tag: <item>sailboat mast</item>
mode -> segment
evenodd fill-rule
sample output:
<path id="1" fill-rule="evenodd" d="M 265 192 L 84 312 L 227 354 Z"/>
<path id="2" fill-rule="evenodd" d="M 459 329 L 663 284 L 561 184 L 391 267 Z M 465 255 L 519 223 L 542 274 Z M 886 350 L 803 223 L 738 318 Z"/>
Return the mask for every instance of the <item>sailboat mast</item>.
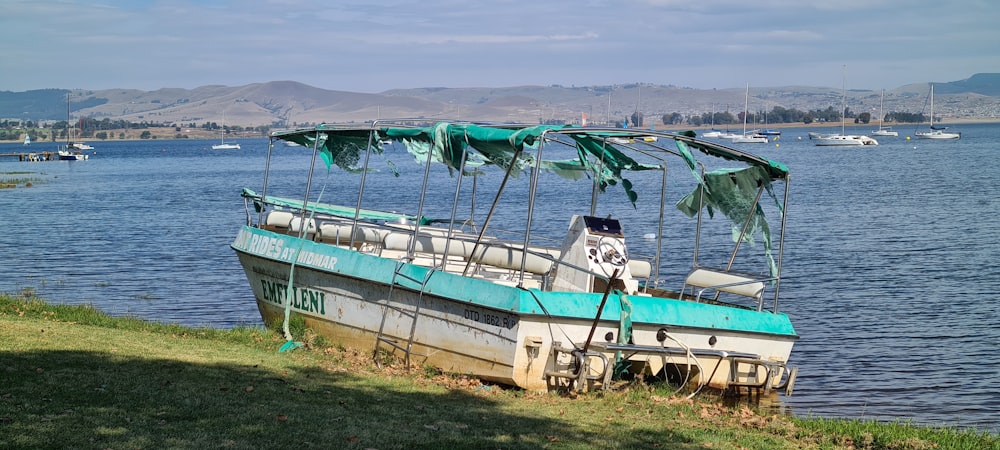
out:
<path id="1" fill-rule="evenodd" d="M 934 127 L 934 86 L 935 85 L 931 84 L 931 128 L 933 131 Z"/>
<path id="2" fill-rule="evenodd" d="M 879 126 L 879 130 L 882 130 L 883 125 L 884 109 L 884 89 L 882 89 L 880 99 L 880 109 Z"/>
<path id="3" fill-rule="evenodd" d="M 841 109 L 842 117 L 842 130 L 841 135 L 845 135 L 846 119 L 846 65 L 843 65 L 842 70 L 842 111 Z"/>
<path id="4" fill-rule="evenodd" d="M 748 112 L 748 98 L 749 86 L 748 82 L 746 86 L 745 103 L 744 117 L 743 126 L 743 134 L 745 137 L 746 133 L 747 118 Z"/>

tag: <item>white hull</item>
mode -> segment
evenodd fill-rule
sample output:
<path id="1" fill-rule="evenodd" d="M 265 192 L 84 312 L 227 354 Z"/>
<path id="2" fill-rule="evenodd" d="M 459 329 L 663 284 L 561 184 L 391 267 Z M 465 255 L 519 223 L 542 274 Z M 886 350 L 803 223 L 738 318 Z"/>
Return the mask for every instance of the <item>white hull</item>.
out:
<path id="1" fill-rule="evenodd" d="M 733 143 L 768 143 L 769 141 L 766 136 L 761 136 L 750 135 L 746 136 L 737 136 L 731 139 Z"/>
<path id="2" fill-rule="evenodd" d="M 214 150 L 222 150 L 241 149 L 240 144 L 228 144 L 222 143 L 224 144 L 217 144 L 212 146 L 213 151 Z"/>
<path id="3" fill-rule="evenodd" d="M 591 331 L 592 319 L 549 316 L 539 313 L 525 314 L 427 293 L 421 295 L 418 284 L 409 279 L 390 289 L 390 284 L 297 266 L 293 299 L 290 306 L 293 313 L 302 315 L 310 328 L 345 347 L 375 350 L 380 326 L 383 337 L 407 345 L 412 332 L 411 364 L 434 366 L 450 372 L 474 374 L 481 378 L 530 390 L 544 390 L 566 385 L 567 380 L 546 375 L 547 371 L 570 370 L 568 355 L 555 352 L 553 348 L 582 347 Z M 669 339 L 662 345 L 722 352 L 754 353 L 764 360 L 785 363 L 789 357 L 796 337 L 669 326 Z M 284 316 L 284 300 L 290 264 L 243 252 L 240 237 L 234 243 L 265 322 L 271 325 L 280 324 Z M 676 354 L 665 358 L 644 356 L 632 360 L 632 369 L 658 375 L 666 365 L 673 365 L 690 377 L 690 383 L 721 389 L 730 387 L 732 360 L 712 355 L 691 356 Z M 638 344 L 658 346 L 657 334 L 664 324 L 633 323 L 633 340 Z M 489 289 L 493 298 L 520 297 L 523 291 L 515 287 L 499 285 L 483 280 L 471 280 L 480 289 Z M 605 334 L 618 335 L 618 320 L 602 320 L 596 328 L 593 349 L 601 348 Z M 736 378 L 743 382 L 763 382 L 763 373 L 751 374 L 751 365 L 741 365 Z M 369 264 L 374 256 L 350 252 L 341 263 Z M 431 277 L 441 277 L 445 283 L 470 283 L 468 278 L 436 271 Z M 601 379 L 604 364 L 594 364 L 591 376 Z M 425 268 L 412 268 L 416 279 L 423 278 Z M 603 356 L 614 362 L 614 352 L 607 351 Z M 785 375 L 783 370 L 774 374 L 775 382 Z M 371 277 L 384 279 L 392 275 L 382 273 Z M 713 347 L 707 344 L 713 337 L 717 341 Z M 395 261 L 389 260 L 387 267 L 395 267 Z"/>
<path id="4" fill-rule="evenodd" d="M 878 145 L 877 141 L 867 136 L 847 135 L 826 135 L 812 138 L 816 146 L 853 146 Z"/>
<path id="5" fill-rule="evenodd" d="M 58 156 L 60 160 L 88 160 L 88 155 L 77 152 L 66 151 L 64 150 L 58 150 Z"/>
<path id="6" fill-rule="evenodd" d="M 873 130 L 871 134 L 871 135 L 875 136 L 886 137 L 894 137 L 898 136 L 898 132 L 891 130 L 885 129 L 881 129 L 879 130 Z"/>
<path id="7" fill-rule="evenodd" d="M 915 133 L 915 137 L 919 139 L 934 139 L 941 140 L 954 139 L 958 139 L 962 136 L 958 133 L 954 133 L 937 130 L 926 132 L 919 132 Z"/>

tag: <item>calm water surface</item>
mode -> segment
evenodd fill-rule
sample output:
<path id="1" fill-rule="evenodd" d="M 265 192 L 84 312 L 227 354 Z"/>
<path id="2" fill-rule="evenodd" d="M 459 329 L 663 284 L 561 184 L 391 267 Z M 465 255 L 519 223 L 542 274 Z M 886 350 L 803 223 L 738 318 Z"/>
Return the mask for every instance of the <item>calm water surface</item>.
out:
<path id="1" fill-rule="evenodd" d="M 945 142 L 906 140 L 903 129 L 899 138 L 879 138 L 880 147 L 826 148 L 812 146 L 804 129 L 790 129 L 774 144 L 750 144 L 743 147 L 789 165 L 792 176 L 782 309 L 790 315 L 801 337 L 791 363 L 800 367 L 795 393 L 782 403 L 796 415 L 901 420 L 930 425 L 967 426 L 996 433 L 1000 430 L 1000 358 L 997 351 L 1000 340 L 1000 267 L 994 259 L 1000 254 L 1000 190 L 997 186 L 1000 125 L 953 126 L 964 135 L 961 140 Z M 95 142 L 96 152 L 89 161 L 32 163 L 0 160 L 0 173 L 27 171 L 40 180 L 30 188 L 0 190 L 0 292 L 31 288 L 52 302 L 92 304 L 112 314 L 130 314 L 152 320 L 221 327 L 260 323 L 249 285 L 229 244 L 246 215 L 239 193 L 243 186 L 259 190 L 267 141 L 241 141 L 240 151 L 211 151 L 209 141 Z M 281 156 L 275 164 L 286 174 L 300 179 L 303 156 Z M 3 144 L 0 153 L 23 150 L 19 144 Z M 854 130 L 865 134 L 873 126 Z"/>

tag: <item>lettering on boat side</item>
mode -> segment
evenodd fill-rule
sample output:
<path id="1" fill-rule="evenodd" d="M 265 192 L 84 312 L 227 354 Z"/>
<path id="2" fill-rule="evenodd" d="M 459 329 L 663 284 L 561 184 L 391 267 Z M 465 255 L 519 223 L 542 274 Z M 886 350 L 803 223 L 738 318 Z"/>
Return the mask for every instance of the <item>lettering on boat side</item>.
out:
<path id="1" fill-rule="evenodd" d="M 312 266 L 320 269 L 333 270 L 338 261 L 336 257 L 303 250 L 296 259 L 297 249 L 290 246 L 285 246 L 285 240 L 275 237 L 258 235 L 243 229 L 239 233 L 233 244 L 234 248 L 268 258 L 276 259 L 286 262 Z"/>
<path id="2" fill-rule="evenodd" d="M 499 315 L 494 313 L 477 311 L 470 309 L 465 309 L 464 314 L 464 318 L 472 321 L 509 329 L 514 328 L 517 324 L 518 320 L 516 317 L 507 315 Z"/>
<path id="3" fill-rule="evenodd" d="M 325 315 L 325 293 L 323 292 L 292 286 L 291 299 L 290 307 L 305 312 L 315 313 Z M 283 306 L 288 289 L 286 284 L 261 279 L 262 299 L 279 306 Z"/>

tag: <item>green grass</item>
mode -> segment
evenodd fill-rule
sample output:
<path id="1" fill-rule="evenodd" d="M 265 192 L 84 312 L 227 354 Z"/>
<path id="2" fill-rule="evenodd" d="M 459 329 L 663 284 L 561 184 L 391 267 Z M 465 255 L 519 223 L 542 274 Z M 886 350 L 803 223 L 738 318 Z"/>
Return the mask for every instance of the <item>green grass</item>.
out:
<path id="1" fill-rule="evenodd" d="M 426 368 L 404 371 L 398 365 L 379 368 L 372 362 L 370 350 L 354 351 L 331 346 L 297 323 L 293 334 L 307 345 L 290 353 L 277 351 L 284 342 L 278 333 L 255 327 L 218 330 L 111 317 L 89 306 L 48 305 L 28 291 L 0 296 L 0 448 L 241 448 L 513 449 L 658 448 L 681 449 L 967 449 L 1000 448 L 998 437 L 974 431 L 848 420 L 802 419 L 758 412 L 746 406 L 727 407 L 717 398 L 704 395 L 693 401 L 673 395 L 672 387 L 629 384 L 616 391 L 580 394 L 528 392 L 485 384 L 475 379 Z"/>

